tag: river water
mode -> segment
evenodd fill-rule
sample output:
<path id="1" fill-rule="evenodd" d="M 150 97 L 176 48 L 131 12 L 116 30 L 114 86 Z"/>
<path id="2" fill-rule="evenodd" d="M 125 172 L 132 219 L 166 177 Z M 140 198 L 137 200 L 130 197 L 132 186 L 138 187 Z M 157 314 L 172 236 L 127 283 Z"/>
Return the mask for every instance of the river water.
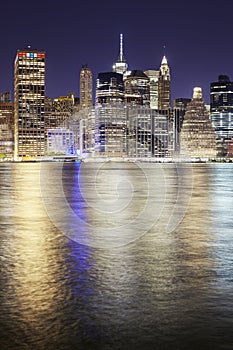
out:
<path id="1" fill-rule="evenodd" d="M 233 349 L 233 164 L 150 164 L 106 162 L 100 163 L 17 163 L 0 165 L 0 248 L 1 276 L 0 336 L 1 350 L 16 349 L 161 349 Z"/>

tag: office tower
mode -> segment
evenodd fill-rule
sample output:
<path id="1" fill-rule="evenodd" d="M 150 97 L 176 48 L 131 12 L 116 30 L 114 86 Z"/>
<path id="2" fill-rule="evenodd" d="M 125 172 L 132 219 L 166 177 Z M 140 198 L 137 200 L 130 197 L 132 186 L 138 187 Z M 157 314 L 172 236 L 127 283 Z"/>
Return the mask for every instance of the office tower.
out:
<path id="1" fill-rule="evenodd" d="M 125 102 L 126 104 L 135 105 L 141 105 L 150 106 L 150 80 L 149 78 L 143 71 L 139 70 L 132 70 L 129 76 L 126 77 L 124 81 L 124 86 Z"/>
<path id="2" fill-rule="evenodd" d="M 220 75 L 218 78 L 218 82 L 214 82 L 210 84 L 210 108 L 211 118 L 212 124 L 215 129 L 216 135 L 218 156 L 226 156 L 232 154 L 233 134 L 233 82 L 231 82 L 228 76 L 224 75 Z"/>
<path id="3" fill-rule="evenodd" d="M 113 72 L 119 73 L 122 74 L 126 73 L 127 69 L 128 69 L 128 65 L 124 56 L 123 51 L 123 34 L 120 34 L 120 47 L 119 54 L 118 58 L 116 62 L 113 66 Z"/>
<path id="4" fill-rule="evenodd" d="M 96 136 L 95 143 L 95 154 L 100 156 L 115 157 L 121 157 L 126 155 L 127 126 L 126 115 L 126 109 L 124 104 L 118 103 L 114 104 L 97 105 L 95 109 L 96 126 L 95 135 Z"/>
<path id="5" fill-rule="evenodd" d="M 82 68 L 80 72 L 80 107 L 83 108 L 92 107 L 93 103 L 92 102 L 92 72 L 90 68 L 89 69 L 87 65 L 82 65 Z"/>
<path id="6" fill-rule="evenodd" d="M 174 100 L 174 106 L 173 110 L 174 120 L 174 143 L 175 151 L 178 155 L 180 151 L 180 134 L 184 118 L 184 117 L 188 103 L 192 101 L 191 100 L 190 98 L 178 98 Z"/>
<path id="7" fill-rule="evenodd" d="M 45 138 L 44 119 L 45 82 L 45 53 L 28 47 L 26 49 L 17 51 L 14 67 L 14 93 L 15 109 L 14 113 L 15 131 L 15 144 L 14 157 L 18 160 L 27 160 L 34 158 L 40 157 L 44 155 Z"/>
<path id="8" fill-rule="evenodd" d="M 9 101 L 10 97 L 10 94 L 3 93 L 2 95 L 1 93 L 0 108 L 0 158 L 3 159 L 8 160 L 12 160 L 13 158 L 14 130 L 14 103 Z"/>
<path id="9" fill-rule="evenodd" d="M 128 133 L 127 148 L 129 157 L 143 158 L 164 157 L 168 157 L 173 155 L 174 146 L 173 139 L 173 127 L 172 120 L 170 116 L 169 110 L 160 111 L 144 106 L 128 106 L 127 109 Z"/>
<path id="10" fill-rule="evenodd" d="M 99 73 L 98 75 L 96 87 L 96 104 L 117 103 L 122 103 L 124 100 L 124 94 L 123 75 L 119 73 L 113 72 L 105 72 L 103 73 Z"/>
<path id="11" fill-rule="evenodd" d="M 155 70 L 147 70 L 143 72 L 149 77 L 150 83 L 150 108 L 153 109 L 158 109 L 158 87 L 159 71 Z"/>
<path id="12" fill-rule="evenodd" d="M 207 158 L 216 156 L 216 145 L 214 128 L 212 127 L 210 118 L 208 110 L 206 108 L 205 103 L 202 97 L 202 89 L 198 87 L 194 88 L 193 97 L 191 101 L 187 106 L 181 131 L 180 152 L 183 157 Z"/>
<path id="13" fill-rule="evenodd" d="M 231 82 L 228 76 L 224 75 L 219 75 L 218 80 L 218 82 L 214 82 L 210 84 L 210 95 L 211 113 L 214 112 L 221 112 L 219 111 L 226 112 L 233 112 L 233 82 Z"/>
<path id="14" fill-rule="evenodd" d="M 165 56 L 163 56 L 159 72 L 158 85 L 158 109 L 160 110 L 169 109 L 171 104 L 170 101 L 171 88 L 170 75 L 170 70 Z"/>

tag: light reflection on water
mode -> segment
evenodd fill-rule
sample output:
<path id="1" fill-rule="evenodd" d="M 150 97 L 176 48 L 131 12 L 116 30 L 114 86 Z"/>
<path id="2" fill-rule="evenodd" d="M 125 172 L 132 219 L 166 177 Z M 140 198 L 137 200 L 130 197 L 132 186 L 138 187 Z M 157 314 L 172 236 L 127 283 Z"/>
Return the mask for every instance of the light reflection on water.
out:
<path id="1" fill-rule="evenodd" d="M 40 164 L 4 164 L 0 166 L 1 191 L 0 196 L 1 220 L 1 292 L 0 329 L 1 349 L 186 349 L 233 349 L 232 331 L 233 325 L 232 250 L 233 220 L 232 216 L 233 202 L 233 189 L 232 184 L 233 166 L 229 164 L 206 164 L 194 165 L 193 172 L 194 187 L 190 204 L 180 225 L 172 232 L 166 232 L 166 225 L 176 198 L 176 186 L 177 180 L 173 165 L 167 165 L 163 170 L 166 181 L 166 198 L 159 220 L 153 228 L 133 242 L 123 246 L 111 249 L 104 248 L 99 249 L 79 244 L 69 239 L 58 231 L 47 215 L 40 193 Z M 78 164 L 64 164 L 63 173 L 63 186 L 66 197 L 74 211 L 85 221 L 100 226 L 104 215 L 104 210 L 96 216 L 96 208 L 91 208 L 77 187 L 77 180 L 79 168 Z M 125 169 L 133 176 L 138 193 L 122 213 L 122 221 L 138 217 L 134 211 L 140 211 L 144 204 L 146 192 L 139 189 L 143 187 L 133 170 Z M 117 198 L 117 193 L 110 184 L 114 177 L 111 169 L 103 169 L 107 176 L 111 171 L 110 181 L 106 183 L 106 187 L 100 187 L 99 191 L 105 200 L 111 201 L 113 197 Z M 118 212 L 106 220 L 116 225 L 120 217 Z M 56 193 L 56 174 L 54 170 L 54 186 L 50 188 L 50 193 Z M 46 164 L 52 173 L 54 164 Z M 90 199 L 91 191 L 89 186 L 86 190 Z M 83 229 L 78 226 L 77 233 Z"/>

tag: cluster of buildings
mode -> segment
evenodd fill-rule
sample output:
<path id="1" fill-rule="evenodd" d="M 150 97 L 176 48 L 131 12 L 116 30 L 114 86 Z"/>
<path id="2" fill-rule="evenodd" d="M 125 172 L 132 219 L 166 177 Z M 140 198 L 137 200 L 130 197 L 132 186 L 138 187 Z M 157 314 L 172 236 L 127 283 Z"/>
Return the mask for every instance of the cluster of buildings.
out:
<path id="1" fill-rule="evenodd" d="M 177 157 L 212 158 L 218 156 L 233 156 L 233 126 L 232 122 L 233 106 L 233 84 L 227 76 L 221 75 L 218 81 L 210 84 L 210 106 L 206 106 L 202 96 L 201 88 L 194 88 L 193 98 L 177 98 L 172 107 L 171 102 L 171 82 L 170 69 L 165 55 L 158 70 L 129 70 L 128 65 L 123 53 L 123 35 L 120 34 L 120 51 L 117 61 L 113 64 L 112 71 L 99 73 L 96 82 L 95 91 L 95 100 L 93 104 L 93 78 L 91 69 L 86 65 L 81 66 L 80 76 L 79 99 L 74 92 L 55 98 L 50 98 L 45 96 L 45 76 L 46 54 L 30 47 L 17 51 L 14 66 L 14 103 L 9 92 L 3 92 L 0 96 L 0 159 L 20 161 L 32 160 L 39 160 L 61 155 L 70 155 L 82 157 L 121 157 L 138 158 Z"/>

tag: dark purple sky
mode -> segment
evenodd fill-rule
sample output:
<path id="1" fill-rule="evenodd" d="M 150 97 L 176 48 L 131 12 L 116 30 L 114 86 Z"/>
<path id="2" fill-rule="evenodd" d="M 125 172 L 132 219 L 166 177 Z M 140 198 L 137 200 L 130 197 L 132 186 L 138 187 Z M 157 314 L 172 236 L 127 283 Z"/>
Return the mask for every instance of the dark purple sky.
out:
<path id="1" fill-rule="evenodd" d="M 36 2 L 26 0 L 22 1 L 7 1 L 1 4 L 1 19 L 0 23 L 1 33 L 0 68 L 0 91 L 13 88 L 13 66 L 16 50 L 24 48 L 28 45 L 47 52 L 46 95 L 52 97 L 65 95 L 70 91 L 75 91 L 79 96 L 79 74 L 82 64 L 87 63 L 92 70 L 95 80 L 98 72 L 111 71 L 112 65 L 118 56 L 119 38 L 120 33 L 124 33 L 124 51 L 130 69 L 158 69 L 163 55 L 163 46 L 166 45 L 166 54 L 171 71 L 172 83 L 172 99 L 179 97 L 191 97 L 193 86 L 202 86 L 206 103 L 209 102 L 209 83 L 217 80 L 219 74 L 227 74 L 233 81 L 233 33 L 232 16 L 233 4 L 232 0 L 225 0 L 220 2 L 200 0 L 192 1 L 122 0 L 114 1 L 110 0 L 82 1 L 76 0 L 62 1 L 44 0 Z"/>

